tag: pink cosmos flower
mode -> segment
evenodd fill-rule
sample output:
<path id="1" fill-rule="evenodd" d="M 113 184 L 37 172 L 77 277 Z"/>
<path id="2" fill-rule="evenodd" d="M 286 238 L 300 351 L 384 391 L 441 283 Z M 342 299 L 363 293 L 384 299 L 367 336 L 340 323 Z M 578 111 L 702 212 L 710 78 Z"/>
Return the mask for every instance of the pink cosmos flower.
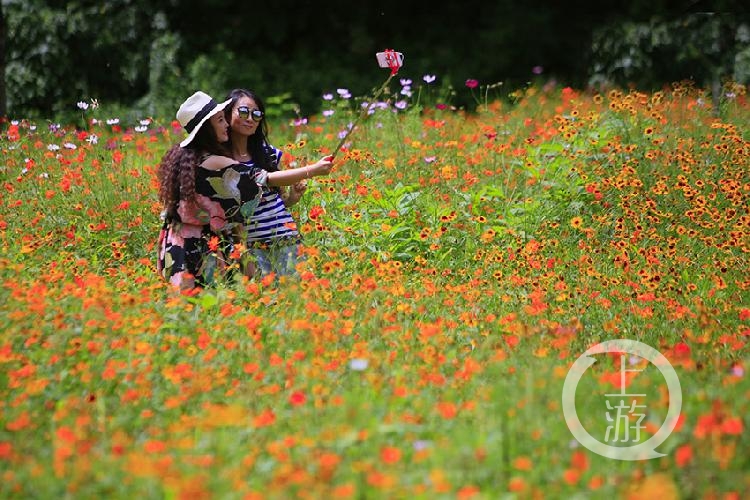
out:
<path id="1" fill-rule="evenodd" d="M 472 89 L 476 88 L 479 84 L 479 82 L 475 79 L 467 79 L 465 83 L 466 87 Z"/>

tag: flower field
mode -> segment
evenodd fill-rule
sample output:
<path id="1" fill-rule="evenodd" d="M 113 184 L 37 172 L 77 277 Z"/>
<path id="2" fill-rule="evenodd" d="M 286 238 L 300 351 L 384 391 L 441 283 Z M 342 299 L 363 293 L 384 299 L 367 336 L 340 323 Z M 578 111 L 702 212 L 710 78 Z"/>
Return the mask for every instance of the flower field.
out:
<path id="1" fill-rule="evenodd" d="M 750 288 L 750 109 L 743 86 L 728 87 L 718 114 L 703 90 L 679 83 L 654 93 L 613 90 L 599 94 L 535 86 L 513 93 L 513 103 L 481 97 L 475 114 L 438 103 L 421 86 L 376 107 L 337 157 L 332 176 L 315 178 L 293 213 L 304 236 L 305 256 L 298 280 L 238 279 L 192 295 L 177 294 L 155 273 L 156 238 L 161 225 L 155 172 L 164 151 L 184 136 L 171 117 L 145 119 L 133 126 L 104 115 L 101 107 L 82 109 L 84 128 L 24 120 L 3 123 L 0 191 L 0 497 L 18 498 L 742 498 L 750 489 L 749 384 Z M 641 341 L 660 351 L 676 369 L 682 390 L 682 410 L 657 459 L 620 462 L 594 454 L 575 440 L 562 413 L 562 388 L 572 363 L 595 343 L 622 338 Z M 597 361 L 576 391 L 576 408 L 583 424 L 602 441 L 612 423 L 602 395 L 623 389 L 641 394 L 648 411 L 639 431 L 642 442 L 661 427 L 670 401 L 663 378 L 643 360 L 610 355 Z M 356 100 L 343 92 L 325 95 L 329 108 L 322 115 L 287 123 L 271 118 L 270 140 L 284 152 L 287 165 L 303 164 L 329 152 L 357 111 Z M 622 363 L 636 370 L 621 384 Z"/>

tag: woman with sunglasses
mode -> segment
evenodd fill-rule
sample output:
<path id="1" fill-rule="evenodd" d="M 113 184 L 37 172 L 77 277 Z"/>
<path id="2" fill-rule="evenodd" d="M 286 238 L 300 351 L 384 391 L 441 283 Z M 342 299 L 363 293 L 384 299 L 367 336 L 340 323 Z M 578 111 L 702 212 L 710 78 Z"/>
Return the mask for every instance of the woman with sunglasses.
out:
<path id="1" fill-rule="evenodd" d="M 164 223 L 159 236 L 157 269 L 164 278 L 182 291 L 190 291 L 213 283 L 227 267 L 227 258 L 235 251 L 233 231 L 244 222 L 244 216 L 254 209 L 260 194 L 257 177 L 265 177 L 265 172 L 257 168 L 231 161 L 223 165 L 213 165 L 207 160 L 218 155 L 227 156 L 231 154 L 224 144 L 228 139 L 228 126 L 223 111 L 230 104 L 229 100 L 217 104 L 208 94 L 198 91 L 182 104 L 177 113 L 177 119 L 189 135 L 180 143 L 172 147 L 163 157 L 158 168 L 159 198 L 164 206 Z"/>
<path id="2" fill-rule="evenodd" d="M 224 111 L 226 120 L 230 126 L 228 146 L 234 160 L 246 166 L 260 168 L 268 174 L 261 184 L 261 198 L 252 215 L 245 220 L 246 239 L 249 251 L 256 257 L 256 264 L 263 275 L 273 272 L 276 276 L 295 275 L 301 237 L 287 207 L 296 202 L 305 190 L 305 180 L 310 177 L 330 174 L 333 157 L 327 156 L 312 165 L 280 171 L 282 152 L 268 143 L 267 136 L 267 126 L 264 119 L 265 107 L 261 98 L 249 90 L 235 88 L 227 96 L 230 102 Z M 286 200 L 282 197 L 282 186 L 292 186 L 291 193 Z"/>

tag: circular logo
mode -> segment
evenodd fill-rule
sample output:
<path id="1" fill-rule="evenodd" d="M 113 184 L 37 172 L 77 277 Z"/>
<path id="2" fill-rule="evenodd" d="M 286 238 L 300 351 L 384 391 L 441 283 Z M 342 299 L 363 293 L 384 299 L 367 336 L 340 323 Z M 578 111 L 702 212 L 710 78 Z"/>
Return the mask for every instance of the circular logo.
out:
<path id="1" fill-rule="evenodd" d="M 682 403 L 681 387 L 675 370 L 666 358 L 659 352 L 648 345 L 635 340 L 619 339 L 600 343 L 590 348 L 577 359 L 569 370 L 564 383 L 562 397 L 563 411 L 567 426 L 578 442 L 591 451 L 605 457 L 620 460 L 645 460 L 665 456 L 654 450 L 665 441 L 677 425 Z M 666 381 L 669 395 L 669 406 L 665 421 L 655 434 L 647 440 L 634 446 L 610 446 L 596 439 L 585 430 L 577 414 L 575 406 L 575 395 L 577 386 L 586 370 L 597 361 L 588 356 L 610 352 L 626 353 L 640 357 L 657 367 Z M 607 407 L 614 413 L 614 418 L 607 414 L 608 421 L 613 422 L 613 427 L 623 422 L 628 425 L 628 412 L 632 418 L 638 405 L 635 400 L 630 406 L 622 404 L 626 396 L 643 396 L 623 394 L 606 396 L 620 396 L 621 405 L 611 407 L 607 402 Z M 642 428 L 635 426 L 636 431 Z M 624 365 L 620 369 L 625 370 Z"/>

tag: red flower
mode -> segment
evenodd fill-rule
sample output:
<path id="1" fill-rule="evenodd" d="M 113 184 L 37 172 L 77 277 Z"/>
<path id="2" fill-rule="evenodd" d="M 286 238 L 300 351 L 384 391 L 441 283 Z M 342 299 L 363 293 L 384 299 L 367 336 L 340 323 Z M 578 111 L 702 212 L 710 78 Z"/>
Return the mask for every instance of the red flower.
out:
<path id="1" fill-rule="evenodd" d="M 294 406 L 299 406 L 305 403 L 306 399 L 306 397 L 304 393 L 300 391 L 295 391 L 290 395 L 289 400 L 290 404 Z"/>
<path id="2" fill-rule="evenodd" d="M 676 451 L 675 456 L 675 461 L 676 465 L 680 468 L 684 467 L 692 461 L 693 454 L 691 446 L 688 444 L 680 446 Z"/>
<path id="3" fill-rule="evenodd" d="M 381 449 L 380 456 L 382 462 L 386 464 L 393 464 L 399 462 L 401 458 L 401 453 L 400 449 L 395 447 L 386 446 Z"/>
<path id="4" fill-rule="evenodd" d="M 676 357 L 681 358 L 686 358 L 690 357 L 691 351 L 690 347 L 684 342 L 679 342 L 674 347 L 674 353 Z"/>
<path id="5" fill-rule="evenodd" d="M 215 252 L 218 250 L 219 243 L 219 239 L 217 236 L 213 236 L 209 239 L 208 243 L 208 247 L 210 251 Z"/>
<path id="6" fill-rule="evenodd" d="M 325 213 L 325 210 L 320 206 L 315 205 L 311 208 L 309 212 L 309 218 L 312 220 L 317 220 L 319 216 Z"/>
<path id="7" fill-rule="evenodd" d="M 476 88 L 479 84 L 479 82 L 475 79 L 467 79 L 465 83 L 466 87 L 472 89 Z"/>

